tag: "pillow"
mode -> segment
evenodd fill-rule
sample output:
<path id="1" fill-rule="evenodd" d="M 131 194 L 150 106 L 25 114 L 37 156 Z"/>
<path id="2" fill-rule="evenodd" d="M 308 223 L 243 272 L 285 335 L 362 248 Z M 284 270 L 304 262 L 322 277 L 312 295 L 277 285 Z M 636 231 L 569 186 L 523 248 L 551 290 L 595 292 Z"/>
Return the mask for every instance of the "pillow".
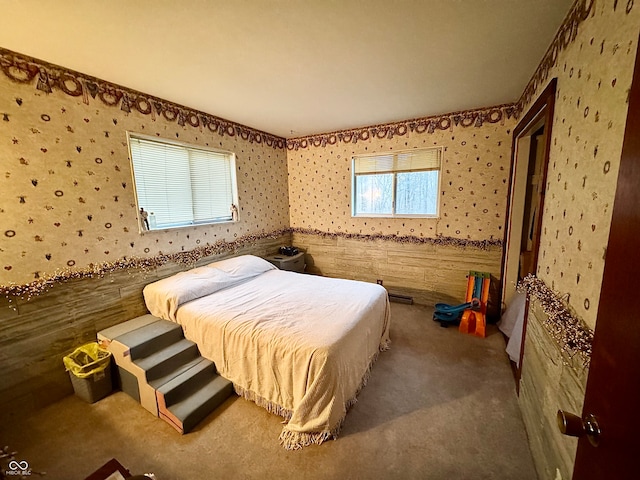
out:
<path id="1" fill-rule="evenodd" d="M 243 255 L 231 258 L 215 262 L 207 265 L 208 268 L 214 268 L 222 271 L 228 274 L 230 278 L 240 281 L 250 279 L 267 271 L 277 269 L 274 265 L 260 257 L 249 255 Z"/>
<path id="2" fill-rule="evenodd" d="M 143 292 L 146 305 L 152 315 L 168 320 L 176 321 L 175 315 L 179 306 L 191 300 L 205 296 L 227 287 L 235 282 L 230 278 L 226 272 L 205 266 L 178 273 L 145 286 Z"/>
<path id="3" fill-rule="evenodd" d="M 157 317 L 176 322 L 176 313 L 179 306 L 189 301 L 211 294 L 255 277 L 269 270 L 277 269 L 274 265 L 259 257 L 248 255 L 244 255 L 212 263 L 206 266 L 196 268 L 179 273 L 144 286 L 143 293 L 146 305 L 150 313 Z"/>

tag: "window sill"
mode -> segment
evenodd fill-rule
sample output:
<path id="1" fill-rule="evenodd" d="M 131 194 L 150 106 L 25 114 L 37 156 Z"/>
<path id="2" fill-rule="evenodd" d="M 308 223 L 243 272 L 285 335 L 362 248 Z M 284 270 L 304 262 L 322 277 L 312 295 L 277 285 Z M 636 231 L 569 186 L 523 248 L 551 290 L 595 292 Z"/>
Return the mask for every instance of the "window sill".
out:
<path id="1" fill-rule="evenodd" d="M 157 228 L 146 230 L 145 228 L 144 230 L 139 228 L 139 234 L 141 235 L 158 232 L 164 232 L 171 231 L 188 228 L 196 228 L 204 226 L 208 226 L 223 225 L 229 224 L 238 223 L 238 220 L 224 220 L 222 221 L 213 222 L 207 223 L 201 223 L 185 225 L 173 226 L 161 228 Z"/>
<path id="2" fill-rule="evenodd" d="M 351 218 L 387 218 L 394 219 L 392 218 L 403 219 L 408 219 L 412 218 L 419 219 L 440 219 L 439 215 L 406 214 L 398 214 L 394 215 L 384 214 L 361 214 L 357 215 L 352 215 Z"/>

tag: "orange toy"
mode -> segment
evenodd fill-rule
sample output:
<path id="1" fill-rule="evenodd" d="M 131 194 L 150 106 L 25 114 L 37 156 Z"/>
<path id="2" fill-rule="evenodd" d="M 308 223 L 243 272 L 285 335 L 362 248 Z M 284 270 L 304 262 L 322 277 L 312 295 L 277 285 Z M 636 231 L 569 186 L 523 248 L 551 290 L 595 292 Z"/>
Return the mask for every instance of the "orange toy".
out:
<path id="1" fill-rule="evenodd" d="M 486 321 L 486 312 L 489 293 L 490 277 L 490 273 L 470 271 L 468 277 L 468 281 L 466 297 L 466 302 L 478 301 L 480 305 L 478 309 L 467 309 L 463 312 L 459 327 L 459 332 L 475 335 L 481 337 L 485 337 Z"/>

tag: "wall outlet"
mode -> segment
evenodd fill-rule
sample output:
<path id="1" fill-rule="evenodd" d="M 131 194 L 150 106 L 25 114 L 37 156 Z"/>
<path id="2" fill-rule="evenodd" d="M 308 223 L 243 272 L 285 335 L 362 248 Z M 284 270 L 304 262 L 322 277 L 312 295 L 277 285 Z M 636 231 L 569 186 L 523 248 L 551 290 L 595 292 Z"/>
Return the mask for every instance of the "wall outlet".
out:
<path id="1" fill-rule="evenodd" d="M 377 284 L 382 286 L 383 284 L 383 280 L 381 279 L 377 279 L 376 282 Z"/>

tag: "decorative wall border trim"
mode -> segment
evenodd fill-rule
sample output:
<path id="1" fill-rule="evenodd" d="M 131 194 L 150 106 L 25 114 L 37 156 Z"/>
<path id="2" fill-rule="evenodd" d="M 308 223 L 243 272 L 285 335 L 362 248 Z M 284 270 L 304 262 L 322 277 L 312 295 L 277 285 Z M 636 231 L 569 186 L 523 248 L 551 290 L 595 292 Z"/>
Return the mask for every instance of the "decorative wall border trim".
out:
<path id="1" fill-rule="evenodd" d="M 590 16 L 594 16 L 596 0 L 576 0 L 557 32 L 536 70 L 517 102 L 478 109 L 461 111 L 435 116 L 431 116 L 396 122 L 343 130 L 316 135 L 287 139 L 286 146 L 288 150 L 297 150 L 312 147 L 323 147 L 340 143 L 355 143 L 372 139 L 392 139 L 396 136 L 404 136 L 411 132 L 420 134 L 433 133 L 437 130 L 452 130 L 454 126 L 471 127 L 481 127 L 485 122 L 492 123 L 502 122 L 506 118 L 519 118 L 523 110 L 534 98 L 539 87 L 544 87 L 551 71 L 557 64 L 560 52 L 567 48 L 576 39 L 579 26 Z"/>
<path id="2" fill-rule="evenodd" d="M 543 323 L 547 330 L 563 351 L 571 357 L 578 355 L 585 366 L 589 365 L 592 350 L 593 332 L 584 322 L 572 314 L 561 298 L 546 285 L 544 281 L 529 273 L 517 286 L 517 292 L 525 293 L 536 301 L 540 302 L 542 309 L 547 316 Z"/>
<path id="3" fill-rule="evenodd" d="M 231 252 L 265 239 L 274 239 L 290 233 L 290 229 L 282 229 L 267 233 L 262 233 L 245 235 L 233 241 L 220 240 L 213 244 L 207 244 L 188 251 L 169 254 L 160 254 L 153 257 L 144 258 L 140 257 L 125 257 L 112 262 L 105 262 L 98 264 L 91 264 L 83 269 L 66 268 L 62 270 L 56 270 L 52 275 L 45 275 L 27 284 L 20 284 L 10 283 L 6 285 L 0 285 L 0 295 L 6 297 L 10 304 L 17 298 L 28 301 L 32 298 L 45 293 L 55 286 L 72 280 L 102 277 L 113 272 L 126 270 L 137 269 L 147 272 L 171 262 L 177 264 L 187 266 L 194 266 L 198 260 L 214 255 Z"/>
<path id="4" fill-rule="evenodd" d="M 497 239 L 483 240 L 471 240 L 440 236 L 433 238 L 377 234 L 372 235 L 324 232 L 316 229 L 286 228 L 271 232 L 245 235 L 233 241 L 220 240 L 215 243 L 197 247 L 190 251 L 167 254 L 160 254 L 153 257 L 125 257 L 112 262 L 105 262 L 98 264 L 91 264 L 82 269 L 67 268 L 55 271 L 49 275 L 45 274 L 30 283 L 22 284 L 9 283 L 8 285 L 0 285 L 0 295 L 8 299 L 11 306 L 16 299 L 27 300 L 47 292 L 56 285 L 73 280 L 101 277 L 113 272 L 137 269 L 147 272 L 171 262 L 179 265 L 194 266 L 200 259 L 219 254 L 231 252 L 265 239 L 275 239 L 281 236 L 293 233 L 333 238 L 343 238 L 370 241 L 382 240 L 405 244 L 428 244 L 440 246 L 449 246 L 461 248 L 474 248 L 484 250 L 502 247 L 502 240 Z"/>
<path id="5" fill-rule="evenodd" d="M 411 132 L 419 134 L 427 133 L 431 134 L 438 130 L 451 130 L 455 127 L 481 127 L 485 122 L 493 124 L 503 122 L 505 118 L 515 117 L 516 109 L 516 104 L 502 104 L 491 107 L 461 111 L 435 116 L 424 117 L 390 123 L 343 130 L 316 135 L 287 139 L 286 146 L 288 150 L 296 150 L 311 147 L 323 147 L 340 143 L 356 143 L 360 141 L 367 141 L 373 139 L 392 139 L 396 136 L 404 136 Z"/>
<path id="6" fill-rule="evenodd" d="M 140 92 L 8 50 L 0 47 L 0 70 L 12 81 L 25 84 L 32 83 L 37 78 L 36 88 L 49 94 L 56 88 L 70 96 L 77 97 L 82 96 L 84 104 L 89 104 L 89 98 L 99 98 L 105 106 L 119 107 L 123 112 L 128 113 L 133 109 L 144 115 L 151 115 L 152 119 L 159 117 L 182 126 L 204 129 L 222 136 L 237 136 L 252 143 L 263 144 L 275 148 L 294 150 L 344 143 L 355 143 L 372 139 L 392 139 L 397 136 L 405 136 L 411 131 L 419 134 L 433 133 L 437 130 L 451 130 L 454 126 L 469 127 L 480 127 L 486 122 L 495 124 L 511 117 L 518 118 L 526 105 L 533 99 L 539 87 L 545 85 L 550 72 L 557 64 L 559 54 L 575 40 L 580 24 L 595 13 L 595 0 L 576 0 L 519 99 L 516 103 L 462 111 L 401 121 L 296 138 L 286 139 Z"/>
<path id="7" fill-rule="evenodd" d="M 483 250 L 488 250 L 492 248 L 501 248 L 503 243 L 501 239 L 475 240 L 463 239 L 438 235 L 437 237 L 420 237 L 408 235 L 402 236 L 391 234 L 361 234 L 342 232 L 327 232 L 316 229 L 298 228 L 290 228 L 289 231 L 294 234 L 298 234 L 320 236 L 326 238 L 339 238 L 352 239 L 364 241 L 375 241 L 380 240 L 385 241 L 389 241 L 402 244 L 426 244 L 440 246 L 449 246 L 461 248 L 473 248 Z"/>
<path id="8" fill-rule="evenodd" d="M 275 149 L 284 149 L 286 145 L 285 139 L 280 137 L 233 122 L 134 90 L 11 51 L 0 47 L 0 70 L 13 82 L 24 84 L 36 83 L 36 89 L 49 94 L 55 89 L 73 97 L 81 97 L 84 103 L 89 105 L 90 99 L 98 99 L 106 106 L 118 108 L 127 114 L 134 110 L 143 115 L 150 115 L 153 120 L 160 117 L 169 122 L 175 122 L 180 126 L 188 126 L 223 136 L 237 136 L 251 143 L 264 144 Z"/>
<path id="9" fill-rule="evenodd" d="M 516 103 L 516 117 L 519 117 L 523 110 L 535 97 L 538 88 L 546 86 L 550 71 L 557 65 L 558 59 L 561 52 L 574 42 L 577 36 L 579 26 L 591 15 L 595 13 L 595 4 L 596 0 L 576 0 L 557 32 L 536 70 L 534 74 L 525 88 L 520 98 Z"/>

